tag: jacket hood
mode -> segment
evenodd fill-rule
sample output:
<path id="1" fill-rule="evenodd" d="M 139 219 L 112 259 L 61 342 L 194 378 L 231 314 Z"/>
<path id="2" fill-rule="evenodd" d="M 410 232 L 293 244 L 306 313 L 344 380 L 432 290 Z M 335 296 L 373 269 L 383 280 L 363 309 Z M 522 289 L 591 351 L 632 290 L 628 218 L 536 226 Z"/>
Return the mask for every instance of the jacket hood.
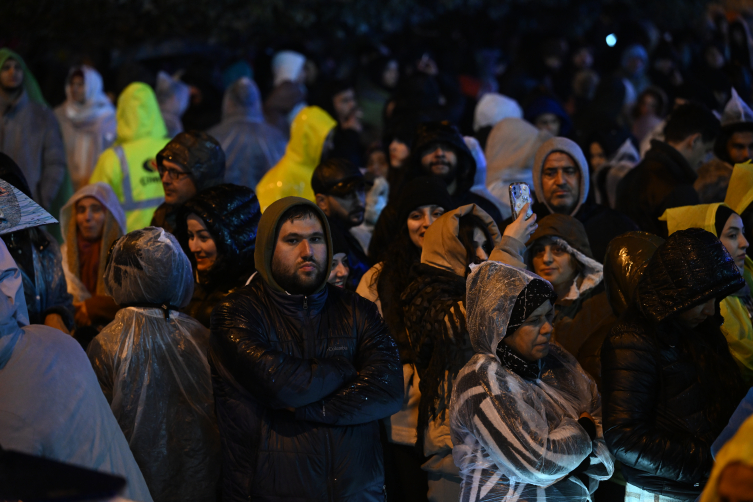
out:
<path id="1" fill-rule="evenodd" d="M 408 169 L 410 169 L 409 179 L 430 174 L 425 172 L 422 166 L 421 161 L 423 150 L 433 143 L 440 143 L 448 145 L 453 148 L 457 156 L 457 165 L 455 175 L 456 185 L 455 194 L 463 194 L 468 192 L 473 185 L 476 172 L 476 164 L 474 158 L 457 129 L 453 126 L 439 122 L 431 122 L 418 127 L 408 162 Z"/>
<path id="2" fill-rule="evenodd" d="M 291 124 L 290 140 L 286 149 L 285 156 L 296 163 L 310 167 L 312 173 L 315 168 L 320 162 L 323 147 L 329 133 L 338 123 L 320 107 L 310 106 L 302 109 Z"/>
<path id="3" fill-rule="evenodd" d="M 603 269 L 604 278 L 607 298 L 612 309 L 617 317 L 625 312 L 633 300 L 638 283 L 649 261 L 659 246 L 663 243 L 664 239 L 648 232 L 631 231 L 614 238 L 608 246 Z"/>
<path id="4" fill-rule="evenodd" d="M 486 225 L 488 231 L 492 238 L 495 247 L 501 242 L 501 235 L 494 221 L 488 214 L 475 204 L 469 204 L 445 213 L 431 225 L 425 234 L 420 263 L 429 265 L 454 274 L 460 277 L 465 277 L 467 264 L 466 250 L 459 238 L 459 221 L 461 217 L 472 214 L 480 218 Z"/>
<path id="5" fill-rule="evenodd" d="M 222 183 L 224 179 L 226 163 L 225 154 L 220 144 L 215 138 L 204 132 L 194 131 L 178 133 L 156 156 L 157 164 L 161 165 L 165 159 L 179 164 L 193 176 L 194 183 L 198 192 L 208 188 Z"/>
<path id="6" fill-rule="evenodd" d="M 475 353 L 494 355 L 501 340 L 505 337 L 512 312 L 518 296 L 532 280 L 537 279 L 546 282 L 538 276 L 526 270 L 515 268 L 499 262 L 487 261 L 473 268 L 467 279 L 466 322 L 470 338 Z"/>
<path id="7" fill-rule="evenodd" d="M 544 204 L 551 213 L 555 212 L 545 198 L 542 183 L 542 174 L 544 163 L 550 154 L 556 152 L 561 152 L 569 155 L 573 160 L 579 169 L 581 174 L 580 187 L 580 198 L 570 215 L 575 215 L 581 206 L 587 199 L 590 185 L 588 164 L 581 149 L 576 143 L 569 139 L 562 137 L 553 137 L 545 142 L 536 153 L 533 171 L 533 180 L 536 199 Z"/>
<path id="8" fill-rule="evenodd" d="M 257 197 L 250 188 L 231 184 L 222 184 L 202 191 L 183 205 L 177 218 L 175 235 L 193 266 L 195 261 L 189 248 L 186 218 L 193 213 L 203 220 L 217 247 L 218 257 L 210 272 L 212 279 L 224 279 L 218 275 L 236 277 L 242 272 L 246 273 L 254 269 L 254 256 L 261 213 Z"/>
<path id="9" fill-rule="evenodd" d="M 109 116 L 114 115 L 115 110 L 109 99 L 103 89 L 103 83 L 101 75 L 94 69 L 83 64 L 82 66 L 71 68 L 65 86 L 66 100 L 63 106 L 65 116 L 73 122 L 78 124 L 93 120 L 103 116 Z M 70 82 L 72 74 L 79 71 L 83 74 L 85 99 L 83 104 L 73 100 L 71 91 Z"/>
<path id="10" fill-rule="evenodd" d="M 517 101 L 506 96 L 496 93 L 487 93 L 479 100 L 474 111 L 473 131 L 475 132 L 485 127 L 494 126 L 503 120 L 509 118 L 523 119 L 523 111 Z"/>
<path id="11" fill-rule="evenodd" d="M 231 84 L 226 90 L 223 98 L 222 111 L 222 120 L 235 119 L 241 118 L 254 122 L 264 122 L 260 92 L 254 81 L 247 77 L 242 77 Z"/>
<path id="12" fill-rule="evenodd" d="M 120 144 L 144 138 L 167 138 L 167 130 L 159 108 L 155 94 L 151 87 L 144 83 L 136 82 L 125 88 L 118 99 L 116 115 L 117 123 L 117 142 Z"/>
<path id="13" fill-rule="evenodd" d="M 487 140 L 485 151 L 487 162 L 487 186 L 503 178 L 505 182 L 520 181 L 526 181 L 530 179 L 536 153 L 540 146 L 552 136 L 548 131 L 539 130 L 531 124 L 522 119 L 516 118 L 507 118 L 498 123 L 492 130 Z"/>
<path id="14" fill-rule="evenodd" d="M 573 217 L 560 214 L 553 213 L 541 219 L 537 229 L 528 241 L 527 246 L 529 250 L 537 240 L 546 237 L 552 237 L 558 240 L 580 264 L 583 270 L 575 280 L 568 294 L 562 300 L 576 300 L 582 293 L 597 286 L 603 280 L 603 266 L 594 259 L 585 229 L 582 223 Z M 530 256 L 528 256 L 529 268 L 533 270 Z"/>
<path id="15" fill-rule="evenodd" d="M 712 204 L 700 204 L 692 206 L 685 206 L 667 209 L 658 219 L 667 222 L 668 234 L 671 235 L 677 231 L 692 228 L 700 228 L 714 234 L 718 239 L 715 222 L 716 222 L 716 213 L 720 206 L 728 206 L 722 203 L 716 203 Z"/>
<path id="16" fill-rule="evenodd" d="M 721 126 L 727 128 L 725 127 L 741 124 L 749 124 L 749 130 L 753 128 L 753 111 L 740 97 L 734 87 L 731 90 L 731 97 L 725 106 L 720 121 Z"/>
<path id="17" fill-rule="evenodd" d="M 742 215 L 743 213 L 753 201 L 753 165 L 750 161 L 746 163 L 735 165 L 730 178 L 726 196 L 724 202 L 737 213 Z"/>
<path id="18" fill-rule="evenodd" d="M 160 70 L 157 76 L 156 95 L 159 106 L 162 113 L 180 117 L 185 113 L 190 103 L 190 86 Z"/>
<path id="19" fill-rule="evenodd" d="M 333 254 L 332 249 L 332 239 L 328 221 L 323 211 L 315 204 L 307 199 L 299 197 L 284 197 L 271 204 L 263 213 L 259 222 L 254 259 L 258 273 L 266 285 L 279 292 L 284 293 L 283 289 L 275 280 L 271 271 L 272 258 L 276 244 L 275 237 L 282 216 L 289 208 L 300 205 L 311 207 L 318 216 L 324 228 L 328 249 L 325 278 L 316 293 L 325 288 L 331 268 Z"/>
<path id="20" fill-rule="evenodd" d="M 136 305 L 143 306 L 147 305 L 171 307 L 175 309 L 185 307 L 193 295 L 194 281 L 190 262 L 173 235 L 158 227 L 148 227 L 129 233 L 117 241 L 111 251 L 111 255 L 104 274 L 105 292 L 121 306 Z"/>
<path id="21" fill-rule="evenodd" d="M 123 236 L 126 232 L 126 220 L 124 212 L 117 197 L 110 186 L 102 182 L 97 182 L 83 187 L 76 192 L 66 203 L 62 208 L 60 212 L 60 224 L 63 229 L 67 229 L 72 223 L 75 227 L 74 208 L 76 203 L 80 200 L 86 197 L 92 197 L 99 201 L 108 211 Z"/>
<path id="22" fill-rule="evenodd" d="M 302 54 L 292 51 L 280 51 L 273 56 L 272 63 L 272 70 L 274 78 L 273 85 L 277 86 L 286 81 L 296 82 L 298 79 L 304 66 L 306 59 Z"/>
<path id="23" fill-rule="evenodd" d="M 658 323 L 671 318 L 712 298 L 721 299 L 744 287 L 745 283 L 735 263 L 717 237 L 707 231 L 697 228 L 676 231 L 659 247 L 651 258 L 639 282 L 635 300 L 641 312 L 652 322 Z"/>
<path id="24" fill-rule="evenodd" d="M 736 463 L 742 464 L 750 468 L 753 467 L 753 416 L 745 420 L 733 437 L 728 440 L 716 456 L 713 469 L 700 498 L 700 502 L 719 502 L 721 499 L 718 492 L 718 488 L 721 476 L 725 469 L 730 465 Z"/>
<path id="25" fill-rule="evenodd" d="M 19 54 L 7 48 L 0 48 L 0 66 L 2 66 L 7 59 L 12 58 L 20 64 L 24 75 L 22 84 L 30 100 L 39 104 L 46 106 L 47 105 L 37 81 Z"/>

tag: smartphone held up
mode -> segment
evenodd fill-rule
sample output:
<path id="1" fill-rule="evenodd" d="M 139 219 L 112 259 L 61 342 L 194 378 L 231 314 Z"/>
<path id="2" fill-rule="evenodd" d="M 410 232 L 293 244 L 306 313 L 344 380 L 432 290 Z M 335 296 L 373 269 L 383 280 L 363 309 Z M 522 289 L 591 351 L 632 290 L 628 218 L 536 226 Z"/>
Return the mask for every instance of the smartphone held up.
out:
<path id="1" fill-rule="evenodd" d="M 531 207 L 532 204 L 529 184 L 522 182 L 515 182 L 510 184 L 509 189 L 510 202 L 513 220 L 517 219 L 520 212 L 526 204 L 529 204 L 527 209 L 525 218 L 527 219 L 531 217 L 533 213 Z"/>

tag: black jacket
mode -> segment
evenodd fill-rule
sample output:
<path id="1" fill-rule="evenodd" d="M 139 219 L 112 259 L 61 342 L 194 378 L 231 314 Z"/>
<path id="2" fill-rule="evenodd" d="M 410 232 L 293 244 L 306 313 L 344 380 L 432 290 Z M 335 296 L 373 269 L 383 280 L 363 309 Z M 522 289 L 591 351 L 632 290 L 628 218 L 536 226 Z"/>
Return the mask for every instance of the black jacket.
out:
<path id="1" fill-rule="evenodd" d="M 373 303 L 347 291 L 326 284 L 317 292 L 308 296 L 290 295 L 280 290 L 269 271 L 277 221 L 287 208 L 282 199 L 269 207 L 260 221 L 256 258 L 263 266 L 249 285 L 231 294 L 214 308 L 211 321 L 210 360 L 223 455 L 223 501 L 384 501 L 384 473 L 378 421 L 399 411 L 402 401 L 402 372 L 397 348 Z M 324 220 L 324 214 L 310 202 L 300 198 L 286 198 L 313 207 Z"/>
<path id="2" fill-rule="evenodd" d="M 622 471 L 628 482 L 651 492 L 692 502 L 700 494 L 713 466 L 710 447 L 727 423 L 746 391 L 720 328 L 721 316 L 712 316 L 695 328 L 684 327 L 675 320 L 678 314 L 711 298 L 719 299 L 742 287 L 744 282 L 718 240 L 711 234 L 698 228 L 675 233 L 656 250 L 640 280 L 635 300 L 612 330 L 601 350 L 604 435 L 609 449 L 622 464 Z M 689 246 L 687 236 L 701 237 Z"/>
<path id="3" fill-rule="evenodd" d="M 652 140 L 650 149 L 643 160 L 625 175 L 618 185 L 617 192 L 616 209 L 630 218 L 643 230 L 667 238 L 667 225 L 658 219 L 668 208 L 700 204 L 699 197 L 693 186 L 697 175 L 682 155 L 674 148 L 664 142 Z"/>

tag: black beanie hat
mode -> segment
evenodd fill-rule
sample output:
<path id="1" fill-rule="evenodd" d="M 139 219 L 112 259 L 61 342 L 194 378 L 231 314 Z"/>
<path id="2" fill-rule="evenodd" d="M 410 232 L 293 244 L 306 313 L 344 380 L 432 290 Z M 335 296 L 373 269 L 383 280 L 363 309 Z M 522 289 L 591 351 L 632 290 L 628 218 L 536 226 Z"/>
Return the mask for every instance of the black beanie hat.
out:
<path id="1" fill-rule="evenodd" d="M 413 180 L 406 185 L 400 195 L 400 201 L 398 207 L 398 221 L 401 226 L 403 225 L 412 211 L 419 207 L 429 205 L 436 205 L 441 207 L 446 211 L 454 209 L 455 205 L 450 196 L 445 183 L 441 178 L 434 176 L 422 176 Z"/>

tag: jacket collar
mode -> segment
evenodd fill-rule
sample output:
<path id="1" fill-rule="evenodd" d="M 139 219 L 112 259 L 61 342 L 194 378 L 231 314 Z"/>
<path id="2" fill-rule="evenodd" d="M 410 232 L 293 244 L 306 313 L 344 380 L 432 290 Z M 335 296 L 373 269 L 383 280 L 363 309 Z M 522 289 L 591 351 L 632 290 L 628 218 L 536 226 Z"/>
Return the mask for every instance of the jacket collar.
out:
<path id="1" fill-rule="evenodd" d="M 305 310 L 309 310 L 309 315 L 316 315 L 320 313 L 325 306 L 328 296 L 328 286 L 310 295 L 290 294 L 286 292 L 277 291 L 276 288 L 271 287 L 262 281 L 263 287 L 265 291 L 271 299 L 283 312 L 291 314 L 297 314 Z"/>

